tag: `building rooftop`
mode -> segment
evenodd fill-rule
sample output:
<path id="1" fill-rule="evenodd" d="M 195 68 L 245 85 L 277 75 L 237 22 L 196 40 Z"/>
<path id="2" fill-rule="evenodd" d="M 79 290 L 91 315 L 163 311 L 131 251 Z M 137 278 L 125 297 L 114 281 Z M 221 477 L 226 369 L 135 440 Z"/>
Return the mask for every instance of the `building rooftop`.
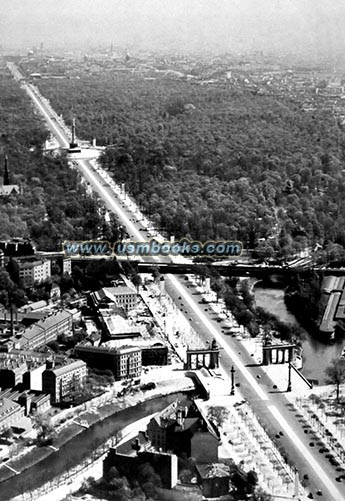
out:
<path id="1" fill-rule="evenodd" d="M 116 348 L 105 346 L 94 346 L 79 344 L 78 343 L 75 347 L 76 350 L 82 350 L 87 352 L 103 354 L 119 353 L 117 354 L 131 353 L 136 351 L 140 351 L 140 348 L 135 346 L 130 346 L 124 345 L 120 347 Z"/>
<path id="2" fill-rule="evenodd" d="M 102 319 L 106 326 L 109 335 L 114 337 L 126 334 L 126 337 L 140 337 L 141 333 L 142 327 L 138 326 L 129 325 L 128 321 L 120 315 L 114 314 L 110 314 L 107 312 L 101 312 Z"/>
<path id="3" fill-rule="evenodd" d="M 28 304 L 25 308 L 27 312 L 34 311 L 47 307 L 47 303 L 45 300 L 41 300 L 33 303 Z"/>
<path id="4" fill-rule="evenodd" d="M 67 359 L 65 365 L 64 365 L 46 370 L 55 373 L 55 376 L 60 376 L 74 370 L 76 370 L 83 367 L 86 367 L 86 363 L 84 361 L 80 360 L 75 360 L 69 359 L 68 361 Z"/>
<path id="5" fill-rule="evenodd" d="M 196 468 L 199 474 L 202 479 L 212 478 L 229 477 L 231 471 L 229 466 L 223 463 L 209 463 L 207 464 L 200 464 L 196 465 Z"/>
<path id="6" fill-rule="evenodd" d="M 20 189 L 19 185 L 0 185 L 0 196 L 7 196 L 11 194 L 16 194 L 20 193 Z"/>
<path id="7" fill-rule="evenodd" d="M 320 331 L 325 332 L 329 332 L 333 333 L 335 326 L 336 322 L 334 320 L 335 315 L 341 295 L 341 292 L 335 292 L 330 295 L 320 326 Z"/>
<path id="8" fill-rule="evenodd" d="M 2 358 L 1 360 L 0 358 L 0 370 L 12 370 L 19 369 L 23 370 L 26 369 L 26 364 L 25 360 L 21 359 L 6 358 Z"/>
<path id="9" fill-rule="evenodd" d="M 1 398 L 0 399 L 0 419 L 4 419 L 10 411 L 12 411 L 16 409 L 20 409 L 21 406 L 15 402 L 5 397 Z"/>

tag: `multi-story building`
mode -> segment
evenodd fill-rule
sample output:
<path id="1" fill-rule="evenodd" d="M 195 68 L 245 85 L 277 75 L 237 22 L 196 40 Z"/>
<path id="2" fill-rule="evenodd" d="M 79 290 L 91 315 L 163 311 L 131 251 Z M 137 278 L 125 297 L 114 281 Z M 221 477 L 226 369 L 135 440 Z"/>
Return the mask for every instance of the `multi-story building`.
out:
<path id="1" fill-rule="evenodd" d="M 24 415 L 27 416 L 33 412 L 38 414 L 47 411 L 51 406 L 50 402 L 51 398 L 49 394 L 44 394 L 41 392 L 34 392 L 29 390 L 19 391 L 7 389 L 0 392 L 0 399 L 5 398 L 17 403 L 23 407 L 24 407 Z"/>
<path id="2" fill-rule="evenodd" d="M 24 417 L 24 408 L 17 403 L 7 398 L 0 398 L 0 432 L 1 432 L 14 425 L 22 418 Z"/>
<path id="3" fill-rule="evenodd" d="M 64 310 L 55 313 L 40 321 L 28 328 L 21 334 L 21 338 L 17 340 L 16 345 L 22 349 L 32 350 L 57 339 L 58 335 L 69 332 L 72 328 L 73 320 L 73 316 L 68 310 Z"/>
<path id="4" fill-rule="evenodd" d="M 126 312 L 134 309 L 137 303 L 138 295 L 136 290 L 128 285 L 122 285 L 115 287 L 109 287 L 101 289 L 98 291 L 90 294 L 90 298 L 93 305 L 97 309 L 110 307 L 108 306 L 112 304 L 124 309 Z"/>
<path id="5" fill-rule="evenodd" d="M 39 260 L 34 257 L 29 257 L 24 259 L 18 260 L 19 268 L 19 275 L 22 279 L 25 287 L 30 287 L 36 282 L 42 282 L 51 276 L 51 264 L 50 260 Z"/>
<path id="6" fill-rule="evenodd" d="M 3 353 L 0 360 L 0 388 L 12 388 L 21 383 L 22 383 L 24 374 L 27 370 L 27 365 L 25 361 L 21 359 L 15 359 L 8 357 L 6 353 Z"/>
<path id="7" fill-rule="evenodd" d="M 137 347 L 141 349 L 142 357 L 142 366 L 161 366 L 168 365 L 170 360 L 169 351 L 168 346 L 163 343 L 160 339 L 132 339 L 126 338 L 126 340 L 118 339 L 112 339 L 103 343 L 101 346 L 109 348 L 120 348 L 124 343 L 128 346 L 133 346 Z"/>
<path id="8" fill-rule="evenodd" d="M 38 391 L 42 391 L 42 374 L 46 367 L 46 362 L 52 355 L 45 353 L 25 352 L 18 350 L 12 350 L 9 352 L 4 352 L 0 353 L 0 388 L 13 388 L 19 384 L 23 384 L 25 388 Z"/>
<path id="9" fill-rule="evenodd" d="M 75 348 L 75 356 L 85 361 L 89 367 L 101 369 L 109 369 L 113 372 L 115 380 L 120 380 L 130 378 L 135 378 L 140 377 L 142 368 L 141 353 L 141 348 L 134 346 L 125 346 L 117 348 L 111 348 L 95 346 L 77 345 Z"/>
<path id="10" fill-rule="evenodd" d="M 148 424 L 147 429 L 147 435 L 153 447 L 164 452 L 172 452 L 178 455 L 185 453 L 189 457 L 194 457 L 199 463 L 218 462 L 218 449 L 220 442 L 220 436 L 218 431 L 202 410 L 195 402 L 192 407 L 182 406 L 177 402 L 174 402 L 161 412 L 153 417 Z"/>
<path id="11" fill-rule="evenodd" d="M 50 368 L 45 370 L 42 375 L 42 391 L 51 395 L 52 403 L 58 403 L 62 402 L 72 395 L 76 390 L 82 386 L 85 381 L 87 374 L 87 366 L 85 362 L 81 360 L 68 360 L 65 365 Z"/>

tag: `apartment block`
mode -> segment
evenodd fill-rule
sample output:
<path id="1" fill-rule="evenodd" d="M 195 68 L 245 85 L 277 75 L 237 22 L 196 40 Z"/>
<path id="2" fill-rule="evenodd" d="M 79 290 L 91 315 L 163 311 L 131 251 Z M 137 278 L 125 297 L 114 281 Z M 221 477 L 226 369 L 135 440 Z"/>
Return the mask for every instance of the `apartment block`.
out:
<path id="1" fill-rule="evenodd" d="M 141 348 L 133 346 L 125 346 L 117 348 L 99 347 L 78 344 L 75 348 L 75 356 L 85 361 L 88 366 L 99 369 L 108 369 L 113 372 L 115 380 L 120 380 L 130 378 L 135 378 L 140 377 L 142 367 Z"/>
<path id="2" fill-rule="evenodd" d="M 73 394 L 85 381 L 87 374 L 87 366 L 85 362 L 81 360 L 67 360 L 64 365 L 57 367 L 52 367 L 44 371 L 42 375 L 42 391 L 51 395 L 51 400 L 53 404 L 60 403 Z"/>

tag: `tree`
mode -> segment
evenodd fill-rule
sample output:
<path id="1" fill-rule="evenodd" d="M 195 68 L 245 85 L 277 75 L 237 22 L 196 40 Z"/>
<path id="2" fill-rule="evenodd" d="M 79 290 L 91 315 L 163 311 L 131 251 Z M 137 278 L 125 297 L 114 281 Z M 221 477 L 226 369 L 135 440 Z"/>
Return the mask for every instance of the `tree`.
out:
<path id="1" fill-rule="evenodd" d="M 205 280 L 209 275 L 209 271 L 206 265 L 198 264 L 194 266 L 194 273 L 197 278 L 198 278 L 200 285 L 203 285 L 205 281 Z"/>
<path id="2" fill-rule="evenodd" d="M 340 391 L 340 385 L 345 382 L 345 361 L 341 360 L 333 359 L 332 364 L 325 369 L 325 372 L 327 376 L 327 383 L 335 385 L 336 389 L 336 399 L 339 403 Z"/>
<path id="3" fill-rule="evenodd" d="M 248 470 L 247 477 L 248 491 L 252 493 L 252 491 L 253 493 L 258 482 L 258 476 L 255 470 L 250 470 L 249 472 Z"/>
<path id="4" fill-rule="evenodd" d="M 155 284 L 156 283 L 159 283 L 160 279 L 160 273 L 158 268 L 157 267 L 153 267 L 155 268 L 152 268 L 152 275 L 154 279 Z"/>
<path id="5" fill-rule="evenodd" d="M 227 419 L 229 415 L 229 411 L 224 407 L 220 406 L 210 406 L 208 412 L 208 418 L 213 421 L 215 422 L 218 427 L 221 427 L 226 419 Z"/>
<path id="6" fill-rule="evenodd" d="M 139 288 L 142 284 L 142 279 L 140 275 L 136 273 L 132 275 L 131 278 L 132 283 L 135 285 L 137 289 L 137 293 L 139 294 Z"/>
<path id="7" fill-rule="evenodd" d="M 212 281 L 211 286 L 212 290 L 216 293 L 216 298 L 217 302 L 218 302 L 220 298 L 221 298 L 225 291 L 225 287 L 223 279 L 220 278 Z"/>
<path id="8" fill-rule="evenodd" d="M 50 342 L 49 341 L 48 346 L 56 353 L 58 353 L 60 350 L 59 342 L 55 340 L 54 340 Z"/>
<path id="9" fill-rule="evenodd" d="M 252 501 L 272 501 L 272 499 L 273 499 L 271 495 L 265 492 L 261 489 L 260 488 L 255 490 L 252 496 Z"/>
<path id="10" fill-rule="evenodd" d="M 13 436 L 13 431 L 11 427 L 7 427 L 9 428 L 4 429 L 2 433 L 1 434 L 3 438 L 7 439 L 11 439 Z"/>
<path id="11" fill-rule="evenodd" d="M 37 431 L 37 442 L 39 446 L 48 445 L 51 443 L 56 434 L 55 428 L 50 419 L 39 414 L 36 414 L 33 419 L 33 426 Z"/>

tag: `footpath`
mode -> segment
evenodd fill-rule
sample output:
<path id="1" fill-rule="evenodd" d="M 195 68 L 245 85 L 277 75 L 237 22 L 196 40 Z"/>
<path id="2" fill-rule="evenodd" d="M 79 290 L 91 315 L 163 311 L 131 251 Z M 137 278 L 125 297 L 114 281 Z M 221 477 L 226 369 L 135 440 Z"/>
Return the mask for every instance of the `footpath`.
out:
<path id="1" fill-rule="evenodd" d="M 60 434 L 54 443 L 60 447 L 85 429 L 85 425 L 90 426 L 107 418 L 114 415 L 118 412 L 127 408 L 133 407 L 140 403 L 171 394 L 190 391 L 196 389 L 191 379 L 184 376 L 183 372 L 175 372 L 171 367 L 169 375 L 167 369 L 164 374 L 156 370 L 156 374 L 152 374 L 150 381 L 156 380 L 154 389 L 143 392 L 139 392 L 119 398 L 116 397 L 116 392 L 112 391 L 103 396 L 103 400 L 98 402 L 99 407 L 90 412 L 90 409 L 79 414 L 78 418 L 73 414 L 60 430 Z M 90 456 L 81 464 L 75 467 L 68 469 L 64 474 L 57 477 L 33 491 L 26 492 L 13 499 L 30 500 L 37 499 L 41 499 L 43 494 L 55 492 L 57 486 L 69 486 L 69 492 L 77 490 L 78 486 L 73 480 L 78 477 L 83 480 L 90 476 L 95 476 L 89 471 L 94 463 L 97 470 L 98 461 L 115 441 L 116 437 L 112 436 L 107 442 L 103 444 L 95 451 L 90 452 Z M 58 448 L 54 447 L 45 447 L 43 454 L 41 449 L 36 448 L 37 456 L 34 455 L 35 450 L 30 452 L 30 457 L 23 456 L 19 458 L 23 467 L 19 470 L 17 465 L 17 471 L 24 471 L 31 466 L 43 461 L 49 455 L 54 453 Z M 127 427 L 121 431 L 121 436 L 124 437 L 123 433 L 128 433 Z M 9 471 L 12 477 L 15 475 L 14 471 Z M 84 424 L 82 425 L 77 425 L 76 420 Z M 65 441 L 60 437 L 64 436 L 68 437 Z M 63 499 L 65 495 L 55 499 Z M 16 464 L 14 460 L 10 464 Z"/>

